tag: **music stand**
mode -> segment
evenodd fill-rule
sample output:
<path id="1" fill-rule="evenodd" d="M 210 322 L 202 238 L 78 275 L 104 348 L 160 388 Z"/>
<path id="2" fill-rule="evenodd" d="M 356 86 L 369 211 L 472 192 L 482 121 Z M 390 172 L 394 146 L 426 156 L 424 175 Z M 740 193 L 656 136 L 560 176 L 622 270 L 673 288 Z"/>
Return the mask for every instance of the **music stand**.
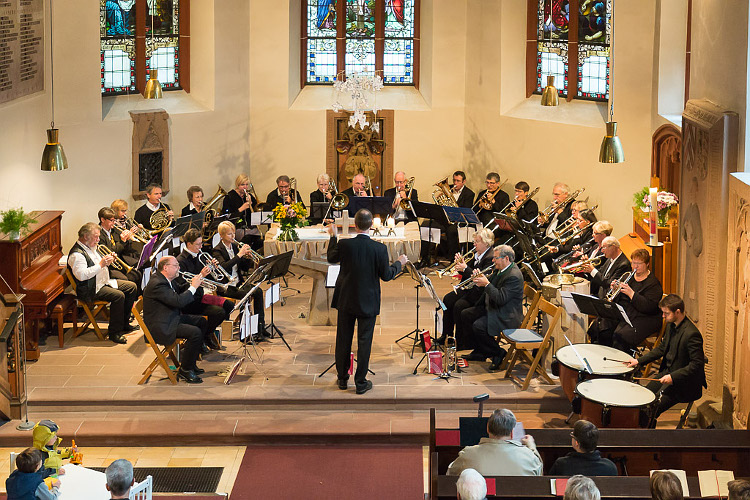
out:
<path id="1" fill-rule="evenodd" d="M 411 204 L 413 213 L 416 217 L 428 220 L 428 239 L 427 241 L 431 248 L 433 241 L 432 237 L 433 221 L 436 221 L 437 225 L 434 227 L 443 230 L 450 222 L 445 210 L 444 211 L 445 206 L 409 200 Z M 428 255 L 427 259 L 429 263 L 429 252 L 422 255 Z"/>
<path id="2" fill-rule="evenodd" d="M 537 277 L 546 275 L 541 267 L 538 253 L 530 238 L 522 228 L 518 220 L 514 217 L 503 214 L 499 212 L 494 213 L 496 224 L 500 227 L 506 227 L 510 229 L 522 251 L 525 260 L 529 263 Z"/>
<path id="3" fill-rule="evenodd" d="M 158 244 L 150 256 L 148 261 L 153 261 L 156 255 L 158 255 L 166 244 L 167 242 L 171 241 L 172 235 L 177 227 L 173 227 L 163 233 L 158 241 Z"/>
<path id="4" fill-rule="evenodd" d="M 236 357 L 237 352 L 242 351 L 242 356 L 230 367 L 230 371 L 225 380 L 225 384 L 229 385 L 245 359 L 249 359 L 253 364 L 263 375 L 266 380 L 268 379 L 266 372 L 261 369 L 259 365 L 261 362 L 262 355 L 258 353 L 257 345 L 252 334 L 249 330 L 249 311 L 247 301 L 252 294 L 260 285 L 258 282 L 246 295 L 241 301 L 244 306 L 239 317 L 240 325 L 240 332 L 244 330 L 246 335 L 243 340 L 241 332 L 240 335 L 240 347 L 231 353 L 224 356 L 224 360 L 230 357 Z M 258 363 L 251 356 L 248 344 L 249 342 L 252 346 L 258 359 Z"/>
<path id="5" fill-rule="evenodd" d="M 618 322 L 623 321 L 632 326 L 631 321 L 622 307 L 616 303 L 610 302 L 591 295 L 577 293 L 571 291 L 571 296 L 575 303 L 581 313 L 592 316 L 596 316 L 601 318 L 614 320 Z"/>
<path id="6" fill-rule="evenodd" d="M 181 228 L 181 226 L 187 226 L 183 229 L 180 229 L 179 234 L 174 236 L 180 236 L 184 234 L 188 229 L 194 228 L 202 230 L 203 224 L 205 220 L 206 212 L 201 211 L 203 212 L 199 212 L 178 218 L 175 222 L 175 228 Z"/>
<path id="7" fill-rule="evenodd" d="M 447 307 L 437 293 L 429 277 L 422 275 L 422 284 L 428 292 L 437 305 L 434 317 L 434 332 L 437 333 L 438 325 L 438 317 L 437 310 L 447 311 Z M 429 351 L 442 350 L 441 346 L 435 341 L 433 341 L 430 349 L 424 353 L 422 357 L 413 370 L 413 374 L 416 375 L 419 367 L 423 361 L 427 358 Z M 449 382 L 449 378 L 456 378 L 447 371 L 436 377 L 439 379 L 443 379 Z M 460 373 L 460 369 L 457 365 L 457 369 Z"/>
<path id="8" fill-rule="evenodd" d="M 330 206 L 330 202 L 312 202 L 310 206 L 310 211 L 309 220 L 322 221 L 324 220 Z"/>
<path id="9" fill-rule="evenodd" d="M 293 251 L 289 251 L 279 255 L 269 257 L 262 261 L 269 260 L 267 274 L 265 278 L 266 281 L 271 287 L 275 284 L 272 279 L 281 278 L 288 272 L 293 255 Z M 271 304 L 271 317 L 270 324 L 266 325 L 266 329 L 270 332 L 272 339 L 276 332 L 288 349 L 293 350 L 285 339 L 283 332 L 274 324 L 274 302 L 272 299 Z"/>
<path id="10" fill-rule="evenodd" d="M 349 203 L 346 209 L 349 213 L 350 217 L 353 217 L 359 209 L 368 209 L 373 215 L 388 216 L 391 212 L 391 200 L 384 197 L 349 197 Z"/>

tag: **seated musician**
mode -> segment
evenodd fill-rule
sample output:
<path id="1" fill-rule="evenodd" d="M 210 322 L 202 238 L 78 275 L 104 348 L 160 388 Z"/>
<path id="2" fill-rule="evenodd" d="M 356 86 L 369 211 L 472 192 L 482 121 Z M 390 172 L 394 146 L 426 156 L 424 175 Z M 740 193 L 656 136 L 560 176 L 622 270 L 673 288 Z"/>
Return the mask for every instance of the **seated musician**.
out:
<path id="1" fill-rule="evenodd" d="M 311 210 L 314 203 L 324 203 L 322 202 L 330 203 L 333 195 L 329 188 L 330 186 L 330 175 L 323 173 L 316 178 L 318 189 L 310 193 L 310 202 Z M 322 216 L 319 218 L 310 216 L 308 219 L 311 224 L 318 224 L 322 222 Z"/>
<path id="2" fill-rule="evenodd" d="M 343 194 L 346 194 L 349 198 L 356 197 L 364 197 L 371 196 L 365 188 L 367 181 L 365 175 L 361 173 L 357 173 L 352 179 L 352 186 L 343 191 Z"/>
<path id="3" fill-rule="evenodd" d="M 201 187 L 196 185 L 188 187 L 187 194 L 188 204 L 182 208 L 181 215 L 182 217 L 199 213 L 202 210 L 204 193 Z"/>
<path id="4" fill-rule="evenodd" d="M 602 255 L 601 246 L 604 239 L 612 234 L 613 230 L 613 227 L 608 221 L 604 220 L 595 222 L 592 229 L 591 239 L 580 244 L 580 248 L 573 247 L 572 261 L 582 258 L 592 259 Z M 598 292 L 592 289 L 591 293 L 595 295 Z"/>
<path id="5" fill-rule="evenodd" d="M 396 222 L 409 222 L 417 220 L 411 208 L 405 209 L 401 206 L 401 201 L 408 198 L 413 202 L 418 201 L 418 194 L 417 189 L 411 189 L 410 193 L 406 192 L 407 177 L 404 172 L 400 171 L 394 174 L 394 179 L 395 187 L 386 190 L 383 194 L 384 198 L 393 200 L 391 205 L 392 215 Z"/>
<path id="6" fill-rule="evenodd" d="M 152 274 L 144 290 L 143 303 L 143 320 L 154 339 L 159 345 L 170 345 L 178 338 L 187 339 L 181 350 L 181 361 L 177 376 L 192 384 L 202 383 L 200 375 L 206 371 L 196 365 L 204 339 L 208 333 L 206 319 L 202 316 L 182 313 L 182 309 L 187 307 L 195 301 L 200 301 L 203 294 L 201 283 L 204 274 L 198 274 L 188 283 L 186 288 L 178 287 L 174 281 L 179 274 L 180 267 L 175 257 L 166 256 L 159 259 L 156 272 Z"/>
<path id="7" fill-rule="evenodd" d="M 517 220 L 532 221 L 537 217 L 539 211 L 537 203 L 532 199 L 528 199 L 530 187 L 528 183 L 524 181 L 521 181 L 515 184 L 514 193 L 515 193 L 513 203 L 510 208 L 521 206 L 515 210 Z"/>
<path id="8" fill-rule="evenodd" d="M 174 213 L 167 203 L 160 202 L 163 195 L 162 187 L 158 184 L 149 184 L 146 188 L 146 194 L 147 200 L 145 204 L 136 210 L 134 217 L 135 221 L 149 231 L 155 229 L 151 224 L 151 218 L 153 214 L 159 210 L 166 210 L 169 217 L 173 220 L 174 216 Z"/>
<path id="9" fill-rule="evenodd" d="M 126 250 L 127 254 L 134 258 L 139 259 L 144 245 L 149 239 L 147 231 L 141 226 L 142 233 L 140 238 L 136 237 L 131 226 L 130 229 L 126 221 L 128 218 L 128 204 L 125 200 L 117 199 L 112 202 L 110 206 L 115 211 L 115 223 L 113 230 L 116 239 L 118 236 L 124 241 L 129 242 L 128 249 Z"/>
<path id="10" fill-rule="evenodd" d="M 298 202 L 305 206 L 304 202 L 298 194 L 296 190 L 291 189 L 291 181 L 289 177 L 285 175 L 281 175 L 276 180 L 277 188 L 268 194 L 265 205 L 265 210 L 271 211 L 280 203 L 284 205 L 287 205 Z"/>
<path id="11" fill-rule="evenodd" d="M 539 221 L 540 228 L 544 230 L 543 234 L 549 242 L 554 239 L 554 231 L 558 226 L 563 224 L 572 214 L 572 210 L 570 204 L 565 204 L 564 201 L 569 195 L 569 188 L 567 184 L 559 182 L 553 186 L 552 194 L 553 198 L 551 206 L 556 206 L 551 217 L 546 221 Z"/>
<path id="12" fill-rule="evenodd" d="M 103 256 L 96 251 L 100 238 L 100 230 L 98 225 L 94 223 L 86 223 L 78 230 L 78 239 L 69 253 L 67 264 L 76 283 L 76 294 L 79 300 L 90 304 L 97 300 L 109 302 L 110 306 L 110 319 L 108 327 L 108 338 L 119 345 L 128 343 L 123 335 L 136 330 L 129 322 L 131 308 L 137 297 L 137 286 L 132 281 L 111 279 L 108 268 L 114 260 L 114 254 Z"/>
<path id="13" fill-rule="evenodd" d="M 493 212 L 501 212 L 508 204 L 510 200 L 510 196 L 501 189 L 500 178 L 499 174 L 495 172 L 491 172 L 487 174 L 485 182 L 486 189 L 479 192 L 475 202 L 477 215 L 485 228 L 494 218 Z M 492 200 L 490 209 L 485 209 L 482 205 L 489 202 L 490 198 Z"/>
<path id="14" fill-rule="evenodd" d="M 227 286 L 225 291 L 221 292 L 224 296 L 236 299 L 242 299 L 254 284 L 249 284 L 244 287 L 242 285 L 254 267 L 254 261 L 251 257 L 253 252 L 249 245 L 239 245 L 235 238 L 235 227 L 230 221 L 224 221 L 219 224 L 218 229 L 220 240 L 211 253 L 218 263 L 227 273 L 236 285 L 230 285 L 227 280 Z M 271 335 L 265 330 L 263 293 L 260 287 L 255 290 L 252 297 L 254 314 L 258 314 L 258 330 L 261 335 L 267 337 Z"/>
<path id="15" fill-rule="evenodd" d="M 547 245 L 550 249 L 551 254 L 556 257 L 571 253 L 574 248 L 581 248 L 581 245 L 585 244 L 592 240 L 593 236 L 593 226 L 597 221 L 596 216 L 593 211 L 586 209 L 579 212 L 576 210 L 569 220 L 574 220 L 575 224 L 568 230 L 561 234 L 562 238 L 568 241 L 557 242 Z"/>
<path id="16" fill-rule="evenodd" d="M 455 201 L 458 207 L 469 208 L 473 207 L 474 192 L 466 186 L 466 173 L 460 170 L 453 173 L 453 183 L 450 187 L 450 194 Z M 445 232 L 445 246 L 443 247 L 441 242 L 441 250 L 449 260 L 459 252 L 459 229 L 457 223 L 450 223 L 445 227 L 441 227 Z"/>
<path id="17" fill-rule="evenodd" d="M 524 279 L 520 269 L 514 264 L 515 252 L 509 245 L 501 245 L 494 248 L 494 271 L 488 276 L 476 270 L 472 273 L 474 285 L 483 289 L 474 307 L 466 309 L 461 313 L 461 319 L 465 333 L 472 336 L 474 349 L 471 353 L 462 357 L 469 360 L 482 361 L 491 358 L 490 370 L 498 370 L 507 351 L 499 346 L 495 338 L 505 329 L 519 328 L 523 320 Z"/>
<path id="18" fill-rule="evenodd" d="M 467 345 L 467 336 L 462 333 L 460 320 L 462 311 L 467 308 L 472 307 L 477 301 L 482 291 L 480 287 L 472 286 L 450 292 L 443 297 L 443 301 L 447 308 L 443 314 L 443 334 L 437 341 L 440 345 L 444 345 L 446 337 L 454 335 L 454 324 L 457 350 L 463 350 L 473 346 Z M 467 263 L 461 254 L 455 254 L 455 271 L 460 273 L 460 282 L 468 281 L 475 269 L 486 269 L 493 264 L 493 255 L 492 246 L 494 242 L 494 236 L 491 230 L 485 228 L 474 234 L 474 258 Z"/>
<path id="19" fill-rule="evenodd" d="M 597 286 L 599 299 L 604 299 L 614 283 L 625 273 L 631 270 L 631 263 L 621 250 L 619 241 L 614 236 L 608 236 L 602 241 L 601 248 L 605 261 L 597 268 L 590 264 L 585 265 L 582 270 L 587 273 L 592 284 Z M 618 324 L 615 320 L 597 317 L 591 324 L 587 332 L 592 342 L 603 345 L 612 346 L 614 330 Z"/>
<path id="20" fill-rule="evenodd" d="M 632 327 L 622 320 L 614 330 L 613 347 L 622 351 L 631 352 L 648 337 L 658 332 L 662 325 L 662 316 L 658 305 L 663 295 L 662 285 L 653 273 L 649 269 L 650 255 L 646 249 L 635 249 L 630 256 L 632 269 L 634 273 L 630 281 L 621 285 L 621 290 L 618 296 L 618 303 L 622 304 L 631 322 Z"/>
<path id="21" fill-rule="evenodd" d="M 204 340 L 204 354 L 210 349 L 218 350 L 220 346 L 214 334 L 223 321 L 228 320 L 233 309 L 234 305 L 232 301 L 221 298 L 215 301 L 209 301 L 202 298 L 201 301 L 196 300 L 186 307 L 183 312 L 196 315 L 207 316 L 207 334 Z M 181 273 L 189 273 L 195 275 L 201 274 L 206 266 L 201 263 L 199 257 L 203 244 L 201 231 L 194 229 L 189 229 L 182 237 L 185 247 L 177 258 Z M 179 276 L 173 282 L 179 287 L 187 288 L 186 284 L 192 278 Z M 203 302 L 220 302 L 222 305 L 215 305 Z M 218 265 L 218 260 L 213 263 Z"/>
<path id="22" fill-rule="evenodd" d="M 553 476 L 573 476 L 579 474 L 587 476 L 618 476 L 617 466 L 610 459 L 602 458 L 600 453 L 597 449 L 599 434 L 597 427 L 589 421 L 581 419 L 575 423 L 571 436 L 573 451 L 562 457 L 557 458 L 549 470 L 548 475 Z"/>
<path id="23" fill-rule="evenodd" d="M 487 482 L 483 476 L 473 468 L 466 468 L 460 474 L 456 482 L 456 486 L 457 498 L 460 500 L 485 500 L 487 493 Z"/>
<path id="24" fill-rule="evenodd" d="M 237 230 L 237 239 L 242 242 L 247 243 L 253 248 L 259 250 L 262 248 L 262 238 L 257 227 L 252 225 L 250 218 L 252 213 L 258 205 L 258 201 L 252 193 L 250 178 L 245 174 L 239 174 L 235 180 L 235 188 L 229 191 L 223 200 L 223 204 L 221 212 L 222 215 L 228 214 L 231 221 Z M 208 244 L 213 244 L 209 240 Z"/>
<path id="25" fill-rule="evenodd" d="M 132 256 L 131 245 L 131 236 L 130 232 L 126 230 L 118 232 L 115 227 L 115 211 L 108 207 L 103 207 L 98 213 L 100 232 L 99 244 L 108 248 L 112 251 L 123 261 L 132 268 L 128 273 L 125 269 L 118 269 L 112 266 L 109 271 L 112 278 L 122 280 L 127 280 L 135 283 L 138 287 L 138 295 L 140 295 L 140 285 L 142 278 L 142 273 L 136 269 L 139 262 L 138 258 Z"/>
<path id="26" fill-rule="evenodd" d="M 660 344 L 638 359 L 629 358 L 628 367 L 643 366 L 662 358 L 658 374 L 652 378 L 659 379 L 648 383 L 647 388 L 659 396 L 655 414 L 656 418 L 677 403 L 686 403 L 699 399 L 702 394 L 702 387 L 707 387 L 705 375 L 705 355 L 703 349 L 703 339 L 701 333 L 685 313 L 684 301 L 677 294 L 669 294 L 659 302 L 664 320 L 670 323 Z"/>
<path id="27" fill-rule="evenodd" d="M 448 466 L 447 475 L 459 475 L 464 469 L 473 468 L 484 476 L 542 476 L 543 463 L 532 436 L 526 435 L 520 441 L 512 440 L 512 432 L 516 425 L 516 418 L 512 411 L 505 409 L 499 409 L 494 411 L 488 419 L 487 427 L 488 437 L 483 437 L 477 445 L 466 447 L 459 452 L 459 456 Z"/>

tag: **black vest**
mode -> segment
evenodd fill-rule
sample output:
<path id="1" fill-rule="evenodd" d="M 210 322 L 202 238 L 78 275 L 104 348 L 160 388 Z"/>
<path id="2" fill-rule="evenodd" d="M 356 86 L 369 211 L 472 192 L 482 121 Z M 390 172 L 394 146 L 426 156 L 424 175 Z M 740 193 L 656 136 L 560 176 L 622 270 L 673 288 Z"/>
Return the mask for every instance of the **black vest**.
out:
<path id="1" fill-rule="evenodd" d="M 76 295 L 78 299 L 83 301 L 88 304 L 94 303 L 96 290 L 96 277 L 93 277 L 85 281 L 80 281 L 75 277 L 68 263 L 68 268 L 71 272 L 71 274 L 76 282 Z M 77 242 L 72 248 L 69 253 L 79 253 L 85 257 L 88 267 L 94 266 L 95 264 L 88 255 L 86 251 L 83 250 Z"/>

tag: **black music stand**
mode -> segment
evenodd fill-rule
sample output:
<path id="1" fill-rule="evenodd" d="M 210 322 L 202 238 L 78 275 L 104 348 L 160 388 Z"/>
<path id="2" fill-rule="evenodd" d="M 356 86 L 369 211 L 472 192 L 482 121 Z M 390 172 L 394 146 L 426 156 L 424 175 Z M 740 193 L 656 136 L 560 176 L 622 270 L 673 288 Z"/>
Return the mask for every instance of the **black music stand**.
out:
<path id="1" fill-rule="evenodd" d="M 433 241 L 432 238 L 433 220 L 437 223 L 434 228 L 443 230 L 448 226 L 450 222 L 445 210 L 444 211 L 445 206 L 409 200 L 413 211 L 416 217 L 428 220 L 428 239 L 429 249 L 430 250 L 422 255 L 428 255 L 427 260 L 429 263 L 429 251 L 431 250 Z M 425 227 L 423 224 L 419 227 Z M 439 238 L 437 243 L 439 243 Z"/>
<path id="2" fill-rule="evenodd" d="M 434 322 L 434 328 L 433 332 L 437 335 L 438 323 L 438 310 L 446 311 L 447 307 L 438 295 L 429 277 L 422 275 L 422 284 L 426 289 L 437 305 L 435 309 Z M 443 351 L 442 347 L 436 342 L 435 338 L 432 338 L 431 347 L 424 354 L 413 370 L 413 375 L 416 375 L 419 367 L 423 361 L 427 358 L 429 352 L 439 350 Z M 445 371 L 435 378 L 445 380 L 449 383 L 449 378 L 457 378 Z M 456 371 L 461 372 L 460 367 L 456 366 Z"/>
<path id="3" fill-rule="evenodd" d="M 279 255 L 269 257 L 260 262 L 267 260 L 269 261 L 267 274 L 265 278 L 266 281 L 272 288 L 274 284 L 273 279 L 282 278 L 288 271 L 293 255 L 293 251 L 289 251 Z M 289 350 L 293 350 L 285 339 L 283 332 L 274 324 L 274 302 L 272 299 L 271 304 L 271 317 L 270 324 L 266 325 L 266 329 L 270 332 L 272 339 L 275 333 L 279 336 Z"/>
<path id="4" fill-rule="evenodd" d="M 540 259 L 537 250 L 528 234 L 524 231 L 520 222 L 514 217 L 503 214 L 504 213 L 494 212 L 496 224 L 500 227 L 509 228 L 516 240 L 517 245 L 519 245 L 525 261 L 529 263 L 537 277 L 545 275 L 540 263 Z"/>
<path id="5" fill-rule="evenodd" d="M 312 221 L 316 221 L 316 223 L 322 222 L 328 212 L 330 206 L 330 202 L 312 202 L 310 206 L 310 210 L 308 220 Z"/>
<path id="6" fill-rule="evenodd" d="M 350 217 L 353 217 L 359 209 L 367 209 L 375 216 L 377 215 L 386 216 L 391 213 L 391 201 L 384 197 L 349 197 L 349 203 L 346 209 L 349 213 Z"/>
<path id="7" fill-rule="evenodd" d="M 632 323 L 622 307 L 615 303 L 604 300 L 594 296 L 590 295 L 571 292 L 571 296 L 575 303 L 581 313 L 606 319 L 611 319 L 618 322 L 623 321 L 632 326 Z"/>

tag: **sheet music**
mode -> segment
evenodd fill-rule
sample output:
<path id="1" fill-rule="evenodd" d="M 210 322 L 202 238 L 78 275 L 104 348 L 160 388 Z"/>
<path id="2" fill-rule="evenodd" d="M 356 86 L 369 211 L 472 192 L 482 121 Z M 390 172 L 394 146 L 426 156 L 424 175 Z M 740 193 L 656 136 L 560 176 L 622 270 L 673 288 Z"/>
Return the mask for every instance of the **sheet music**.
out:
<path id="1" fill-rule="evenodd" d="M 702 471 L 698 471 L 698 475 L 701 494 L 702 497 L 715 497 L 728 498 L 728 482 L 735 479 L 733 471 L 717 470 L 706 470 Z"/>
<path id="2" fill-rule="evenodd" d="M 334 288 L 338 277 L 340 272 L 340 265 L 332 265 L 329 266 L 326 278 L 326 288 Z"/>
<path id="3" fill-rule="evenodd" d="M 280 298 L 280 284 L 276 283 L 266 290 L 265 299 L 265 308 L 271 307 L 271 304 L 278 302 Z"/>
<path id="4" fill-rule="evenodd" d="M 521 421 L 517 421 L 515 426 L 512 432 L 511 439 L 514 440 L 521 442 L 520 441 L 526 434 L 524 426 L 522 422 Z"/>
<path id="5" fill-rule="evenodd" d="M 439 228 L 420 227 L 420 236 L 422 241 L 431 241 L 437 244 L 440 240 L 441 232 Z"/>
<path id="6" fill-rule="evenodd" d="M 545 275 L 550 273 L 548 272 L 550 272 L 548 267 L 545 262 L 541 262 L 540 264 Z"/>
<path id="7" fill-rule="evenodd" d="M 566 290 L 560 290 L 560 293 L 563 307 L 569 315 L 580 315 L 581 313 L 571 294 L 571 292 Z"/>
<path id="8" fill-rule="evenodd" d="M 630 320 L 623 307 L 618 303 L 616 304 L 615 304 L 623 317 L 627 323 L 632 329 L 633 327 L 633 326 Z"/>

